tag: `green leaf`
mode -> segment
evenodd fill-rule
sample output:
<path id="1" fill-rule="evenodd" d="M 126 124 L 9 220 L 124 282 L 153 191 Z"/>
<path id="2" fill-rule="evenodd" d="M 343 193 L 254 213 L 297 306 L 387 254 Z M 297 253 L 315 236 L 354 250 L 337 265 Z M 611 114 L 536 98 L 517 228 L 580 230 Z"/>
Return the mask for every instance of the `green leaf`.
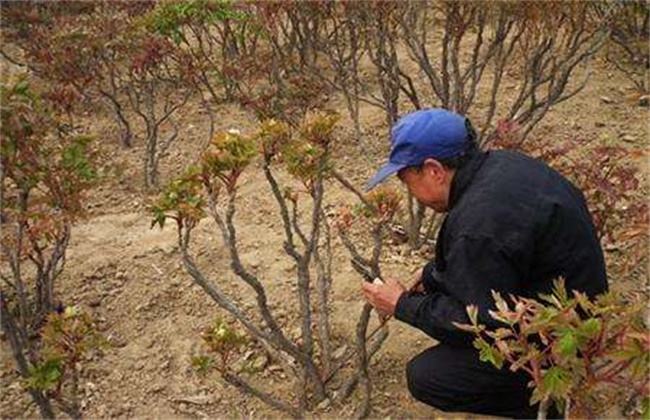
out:
<path id="1" fill-rule="evenodd" d="M 62 153 L 62 161 L 63 167 L 75 173 L 83 180 L 88 181 L 94 180 L 97 176 L 96 172 L 88 159 L 88 145 L 92 139 L 85 136 L 81 136 L 76 138 L 75 138 L 73 143 L 65 148 Z"/>
<path id="2" fill-rule="evenodd" d="M 573 330 L 570 329 L 563 332 L 557 342 L 556 347 L 560 355 L 567 357 L 574 357 L 576 354 L 578 346 L 578 340 Z"/>
<path id="3" fill-rule="evenodd" d="M 195 356 L 191 358 L 191 364 L 193 368 L 197 373 L 202 374 L 207 373 L 214 364 L 214 360 L 210 357 L 205 355 L 201 355 L 199 356 Z"/>
<path id="4" fill-rule="evenodd" d="M 165 224 L 166 216 L 164 212 L 164 211 L 157 207 L 152 209 L 153 217 L 150 229 L 156 226 L 157 225 L 159 225 L 160 229 L 163 229 Z"/>
<path id="5" fill-rule="evenodd" d="M 596 337 L 600 333 L 601 327 L 601 320 L 594 318 L 590 318 L 583 322 L 579 329 L 579 333 L 583 336 L 588 339 L 592 339 Z"/>
<path id="6" fill-rule="evenodd" d="M 72 318 L 78 316 L 80 312 L 79 308 L 76 306 L 66 306 L 63 315 L 66 318 Z"/>
<path id="7" fill-rule="evenodd" d="M 29 83 L 25 80 L 21 80 L 16 84 L 14 88 L 14 92 L 18 94 L 23 96 L 27 94 L 29 90 Z"/>
<path id="8" fill-rule="evenodd" d="M 479 349 L 479 359 L 484 362 L 488 362 L 500 369 L 502 368 L 504 360 L 504 356 L 496 349 L 491 346 L 484 340 L 480 338 L 476 338 L 473 343 L 475 348 Z"/>
<path id="9" fill-rule="evenodd" d="M 31 389 L 42 390 L 49 390 L 55 388 L 62 376 L 62 369 L 61 360 L 58 358 L 52 358 L 40 364 L 30 366 L 29 371 L 29 376 L 27 380 L 27 387 Z"/>
<path id="10" fill-rule="evenodd" d="M 571 377 L 568 371 L 558 366 L 553 366 L 544 373 L 543 378 L 543 387 L 546 394 L 553 397 L 563 398 L 567 394 L 571 387 Z"/>
<path id="11" fill-rule="evenodd" d="M 642 410 L 641 418 L 645 420 L 650 420 L 650 396 L 649 398 L 645 398 L 642 402 Z"/>

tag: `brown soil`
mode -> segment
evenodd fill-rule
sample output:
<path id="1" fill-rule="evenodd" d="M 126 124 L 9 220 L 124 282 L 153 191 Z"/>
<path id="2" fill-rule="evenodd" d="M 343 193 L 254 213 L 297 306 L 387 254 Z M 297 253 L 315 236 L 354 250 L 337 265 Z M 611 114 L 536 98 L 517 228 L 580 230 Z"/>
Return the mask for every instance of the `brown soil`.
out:
<path id="1" fill-rule="evenodd" d="M 146 206 L 151 197 L 142 192 L 141 144 L 128 151 L 117 146 L 116 132 L 107 117 L 99 113 L 83 117 L 83 129 L 96 134 L 102 146 L 102 166 L 107 180 L 88 197 L 89 217 L 74 227 L 66 270 L 59 280 L 63 303 L 80 305 L 90 310 L 113 346 L 101 357 L 96 357 L 84 364 L 82 385 L 84 413 L 87 417 L 140 417 L 147 418 L 190 417 L 278 417 L 282 414 L 224 384 L 217 376 L 202 377 L 193 372 L 189 359 L 200 350 L 199 332 L 217 316 L 224 314 L 191 280 L 180 265 L 173 226 L 152 230 Z M 601 61 L 595 61 L 592 82 L 575 98 L 554 108 L 533 135 L 539 137 L 561 138 L 581 133 L 605 143 L 612 142 L 643 150 L 648 146 L 648 108 L 639 107 L 631 98 L 633 91 L 627 81 Z M 243 261 L 264 279 L 275 312 L 282 315 L 289 335 L 295 330 L 294 310 L 285 302 L 294 300 L 294 266 L 282 252 L 280 222 L 274 211 L 274 204 L 262 178 L 247 174 L 242 184 L 240 208 L 237 218 Z M 388 340 L 371 365 L 374 384 L 372 417 L 435 417 L 443 415 L 413 400 L 405 387 L 404 364 L 414 355 L 435 343 L 420 332 L 393 320 Z M 353 272 L 341 247 L 337 245 L 332 302 L 336 348 L 351 344 L 356 318 L 362 307 L 358 276 Z M 253 306 L 251 292 L 239 283 L 229 269 L 228 260 L 215 227 L 206 219 L 197 227 L 192 248 L 202 268 L 247 307 Z M 375 109 L 363 109 L 366 143 L 378 145 L 369 153 L 349 144 L 341 149 L 338 164 L 359 186 L 383 158 L 377 153 L 385 149 L 383 118 Z M 196 157 L 205 141 L 206 119 L 198 107 L 186 110 L 183 116 L 184 136 L 163 161 L 162 175 L 168 180 Z M 38 413 L 22 389 L 5 344 L 0 355 L 1 417 L 35 417 Z M 393 245 L 385 254 L 385 273 L 408 281 L 425 259 L 420 255 L 407 255 L 403 246 Z M 217 129 L 254 127 L 255 118 L 234 106 L 221 107 Z M 284 381 L 280 372 L 266 368 L 256 380 L 268 389 L 283 389 Z M 321 407 L 316 414 L 326 417 L 343 417 L 351 415 L 354 401 L 350 405 Z M 330 197 L 331 204 L 352 199 L 341 191 Z"/>

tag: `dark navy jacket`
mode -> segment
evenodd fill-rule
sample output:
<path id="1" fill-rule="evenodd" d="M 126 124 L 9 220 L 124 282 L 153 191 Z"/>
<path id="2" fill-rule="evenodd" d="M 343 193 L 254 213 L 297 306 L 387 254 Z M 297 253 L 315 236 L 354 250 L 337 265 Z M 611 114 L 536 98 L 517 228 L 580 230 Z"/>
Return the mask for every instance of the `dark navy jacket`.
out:
<path id="1" fill-rule="evenodd" d="M 584 292 L 591 297 L 608 290 L 603 254 L 583 194 L 565 178 L 542 162 L 518 153 L 507 151 L 479 152 L 456 173 L 451 184 L 449 211 L 438 234 L 434 261 L 425 267 L 424 282 L 426 293 L 405 293 L 399 299 L 395 313 L 396 318 L 416 327 L 442 342 L 457 345 L 471 345 L 472 336 L 454 327 L 452 321 L 467 323 L 466 306 L 472 304 L 478 305 L 480 322 L 492 327 L 499 325 L 487 312 L 494 307 L 491 290 L 527 297 L 536 297 L 541 293 L 551 293 L 554 279 L 560 276 L 565 278 L 567 288 Z"/>

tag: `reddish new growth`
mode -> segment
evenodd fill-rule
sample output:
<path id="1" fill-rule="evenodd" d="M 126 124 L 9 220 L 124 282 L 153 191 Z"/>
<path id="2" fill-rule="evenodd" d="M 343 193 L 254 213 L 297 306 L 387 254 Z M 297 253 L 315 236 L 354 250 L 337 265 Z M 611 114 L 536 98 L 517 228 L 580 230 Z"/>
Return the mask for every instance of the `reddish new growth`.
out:
<path id="1" fill-rule="evenodd" d="M 531 404 L 542 401 L 541 410 L 552 400 L 565 409 L 565 415 L 593 418 L 605 412 L 618 397 L 618 391 L 624 391 L 627 398 L 643 398 L 645 407 L 650 399 L 650 332 L 644 321 L 645 303 L 637 296 L 624 296 L 612 293 L 599 296 L 594 302 L 585 295 L 574 291 L 572 297 L 567 292 L 561 279 L 556 282 L 553 294 L 540 296 L 540 300 L 510 296 L 506 299 L 494 291 L 496 310 L 489 311 L 490 316 L 504 326 L 490 331 L 484 326 L 477 307 L 467 306 L 469 324 L 455 324 L 459 328 L 477 335 L 473 345 L 480 351 L 480 359 L 501 368 L 505 364 L 511 371 L 525 371 L 531 378 L 530 386 L 534 388 Z"/>

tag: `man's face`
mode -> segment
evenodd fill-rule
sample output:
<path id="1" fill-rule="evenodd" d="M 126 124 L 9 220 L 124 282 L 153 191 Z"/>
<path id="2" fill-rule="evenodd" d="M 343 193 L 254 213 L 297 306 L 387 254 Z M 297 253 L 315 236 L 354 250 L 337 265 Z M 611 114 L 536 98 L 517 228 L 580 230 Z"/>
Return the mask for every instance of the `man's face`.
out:
<path id="1" fill-rule="evenodd" d="M 427 159 L 420 169 L 413 167 L 405 168 L 401 170 L 397 174 L 399 178 L 406 186 L 411 194 L 419 201 L 426 206 L 431 208 L 438 212 L 444 212 L 448 210 L 449 193 L 453 171 L 446 168 L 436 160 L 432 159 Z"/>

